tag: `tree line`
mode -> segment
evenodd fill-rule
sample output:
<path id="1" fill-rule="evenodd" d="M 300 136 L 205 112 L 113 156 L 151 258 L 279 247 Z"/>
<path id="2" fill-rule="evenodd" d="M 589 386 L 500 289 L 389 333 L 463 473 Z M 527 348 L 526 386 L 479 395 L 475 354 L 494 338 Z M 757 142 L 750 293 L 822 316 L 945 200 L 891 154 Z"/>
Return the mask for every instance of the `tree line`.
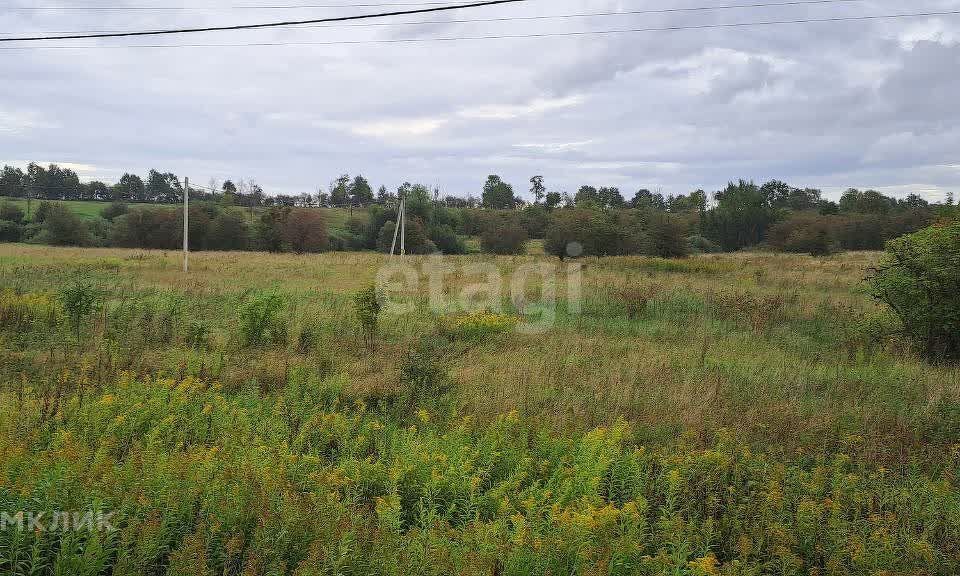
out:
<path id="1" fill-rule="evenodd" d="M 794 187 L 776 180 L 759 185 L 742 179 L 711 195 L 703 191 L 668 196 L 642 188 L 627 199 L 617 187 L 585 185 L 572 194 L 547 190 L 542 175 L 530 178 L 530 202 L 518 197 L 511 185 L 495 174 L 486 179 L 479 197 L 445 196 L 423 185 L 405 183 L 392 192 L 382 185 L 376 192 L 363 176 L 342 175 L 331 183 L 327 192 L 294 196 L 267 196 L 256 183 L 226 181 L 215 189 L 191 190 L 190 241 L 193 250 L 256 250 L 310 252 L 333 250 L 389 250 L 396 226 L 398 197 L 407 198 L 407 249 L 408 253 L 466 253 L 465 236 L 479 237 L 481 251 L 496 254 L 522 254 L 529 239 L 542 239 L 547 252 L 558 256 L 644 254 L 677 258 L 690 253 L 733 251 L 756 246 L 821 255 L 841 250 L 878 250 L 889 240 L 921 229 L 937 219 L 957 212 L 951 195 L 943 204 L 931 204 L 915 194 L 899 200 L 872 190 L 848 189 L 837 202 L 824 199 L 821 190 Z M 44 199 L 38 209 L 25 212 L 10 202 L 0 205 L 0 241 L 169 249 L 182 244 L 182 215 L 179 209 L 160 206 L 132 207 L 132 203 L 167 204 L 182 198 L 182 186 L 176 175 L 151 170 L 145 183 L 129 173 L 113 188 L 96 182 L 82 183 L 74 172 L 52 165 L 45 169 L 32 163 L 25 173 L 5 165 L 0 183 L 0 194 L 13 198 Z M 53 200 L 111 200 L 97 218 L 83 219 Z M 367 210 L 352 212 L 344 226 L 329 227 L 325 212 L 313 207 L 366 206 Z"/>

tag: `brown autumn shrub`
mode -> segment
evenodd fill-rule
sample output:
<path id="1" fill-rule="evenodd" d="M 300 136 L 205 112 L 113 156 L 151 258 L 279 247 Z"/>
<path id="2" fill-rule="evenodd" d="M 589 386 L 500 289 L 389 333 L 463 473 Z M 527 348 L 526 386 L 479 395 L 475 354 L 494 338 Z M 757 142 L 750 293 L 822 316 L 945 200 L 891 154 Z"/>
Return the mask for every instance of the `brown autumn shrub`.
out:
<path id="1" fill-rule="evenodd" d="M 326 251 L 329 247 L 329 240 L 325 218 L 319 210 L 311 209 L 296 209 L 291 211 L 282 224 L 281 233 L 285 244 L 293 251 L 299 253 L 317 253 Z"/>

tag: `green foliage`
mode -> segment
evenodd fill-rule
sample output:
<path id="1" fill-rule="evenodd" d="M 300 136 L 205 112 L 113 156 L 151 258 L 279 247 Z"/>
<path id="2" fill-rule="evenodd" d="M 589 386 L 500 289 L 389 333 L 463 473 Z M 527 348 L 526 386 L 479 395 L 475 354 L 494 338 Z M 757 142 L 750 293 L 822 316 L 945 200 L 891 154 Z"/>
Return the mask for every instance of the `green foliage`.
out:
<path id="1" fill-rule="evenodd" d="M 24 211 L 18 206 L 10 202 L 0 201 L 0 221 L 8 221 L 17 224 L 23 224 L 24 220 Z"/>
<path id="2" fill-rule="evenodd" d="M 100 213 L 104 219 L 112 221 L 116 218 L 129 212 L 129 207 L 127 203 L 120 201 L 114 201 L 102 210 Z"/>
<path id="3" fill-rule="evenodd" d="M 92 244 L 92 238 L 85 224 L 74 212 L 63 206 L 44 202 L 37 214 L 37 219 L 43 223 L 41 235 L 36 242 L 58 245 L 86 246 Z"/>
<path id="4" fill-rule="evenodd" d="M 512 186 L 504 181 L 497 175 L 489 175 L 484 185 L 482 195 L 482 206 L 489 209 L 513 209 L 516 205 L 516 200 Z"/>
<path id="5" fill-rule="evenodd" d="M 436 335 L 428 335 L 420 338 L 407 353 L 400 367 L 401 397 L 401 406 L 411 411 L 416 408 L 426 408 L 435 407 L 442 401 L 451 388 L 445 356 L 447 344 L 446 340 Z"/>
<path id="6" fill-rule="evenodd" d="M 286 323 L 283 315 L 286 305 L 284 298 L 276 292 L 256 292 L 248 296 L 238 309 L 239 330 L 242 343 L 247 346 L 275 345 L 285 343 L 287 334 Z"/>
<path id="7" fill-rule="evenodd" d="M 721 252 L 720 246 L 709 239 L 701 235 L 693 235 L 686 238 L 690 252 L 696 254 L 711 254 Z"/>
<path id="8" fill-rule="evenodd" d="M 835 222 L 823 217 L 819 217 L 811 213 L 794 214 L 788 219 L 777 223 L 772 226 L 769 233 L 769 242 L 772 247 L 786 252 L 801 253 L 807 253 L 813 256 L 826 256 L 839 250 L 840 246 Z"/>
<path id="9" fill-rule="evenodd" d="M 422 220 L 417 217 L 411 217 L 406 220 L 405 229 L 405 250 L 407 254 L 430 254 L 435 252 L 437 247 L 427 236 Z M 377 247 L 380 252 L 388 253 L 392 245 L 397 225 L 392 221 L 387 221 L 382 227 L 378 235 Z M 401 239 L 397 234 L 395 253 L 400 254 Z"/>
<path id="10" fill-rule="evenodd" d="M 703 234 L 727 251 L 732 251 L 758 244 L 766 237 L 767 230 L 776 218 L 776 213 L 769 205 L 763 191 L 752 182 L 741 180 L 736 183 L 730 183 L 725 190 L 716 194 L 717 205 L 715 209 L 706 213 L 703 225 Z"/>
<path id="11" fill-rule="evenodd" d="M 97 301 L 98 293 L 92 284 L 77 279 L 73 284 L 61 289 L 60 299 L 71 326 L 75 332 L 77 341 L 80 342 L 81 331 L 84 319 L 91 314 Z"/>
<path id="12" fill-rule="evenodd" d="M 906 333 L 924 355 L 935 360 L 960 360 L 960 221 L 949 224 L 932 227 L 890 242 L 883 260 L 870 280 L 871 289 L 875 298 L 889 306 L 900 319 Z"/>
<path id="13" fill-rule="evenodd" d="M 375 286 L 371 285 L 355 293 L 354 299 L 354 311 L 360 323 L 363 338 L 366 346 L 371 349 L 375 349 L 378 332 L 378 324 L 379 316 L 382 306 L 382 299 Z"/>
<path id="14" fill-rule="evenodd" d="M 430 232 L 430 239 L 443 254 L 454 255 L 465 254 L 467 250 L 465 243 L 455 232 L 453 228 L 449 225 L 441 225 L 433 228 Z"/>
<path id="15" fill-rule="evenodd" d="M 526 229 L 513 217 L 492 217 L 487 220 L 480 238 L 481 248 L 484 253 L 503 255 L 513 255 L 525 253 L 528 238 Z"/>
<path id="16" fill-rule="evenodd" d="M 23 228 L 18 224 L 16 222 L 0 219 L 0 242 L 18 242 L 21 240 L 23 233 Z"/>

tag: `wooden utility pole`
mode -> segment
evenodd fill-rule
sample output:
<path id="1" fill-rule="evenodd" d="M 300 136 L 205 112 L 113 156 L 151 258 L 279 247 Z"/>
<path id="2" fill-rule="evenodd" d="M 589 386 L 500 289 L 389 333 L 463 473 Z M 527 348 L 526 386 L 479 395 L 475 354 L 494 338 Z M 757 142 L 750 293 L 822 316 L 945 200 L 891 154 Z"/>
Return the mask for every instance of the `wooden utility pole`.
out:
<path id="1" fill-rule="evenodd" d="M 189 178 L 185 176 L 184 186 L 183 221 L 183 270 L 186 274 L 189 270 L 189 247 L 188 243 L 189 215 L 188 211 L 189 205 Z"/>
<path id="2" fill-rule="evenodd" d="M 390 254 L 391 258 L 395 253 L 398 235 L 400 236 L 401 256 L 405 255 L 405 198 L 401 197 L 398 209 L 397 221 L 395 225 L 395 230 Z"/>

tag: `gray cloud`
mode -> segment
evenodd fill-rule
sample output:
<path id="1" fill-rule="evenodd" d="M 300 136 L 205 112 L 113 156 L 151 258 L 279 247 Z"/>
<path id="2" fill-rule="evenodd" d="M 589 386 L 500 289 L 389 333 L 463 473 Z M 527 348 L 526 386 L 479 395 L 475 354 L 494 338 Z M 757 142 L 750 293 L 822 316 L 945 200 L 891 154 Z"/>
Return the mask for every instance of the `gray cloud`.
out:
<path id="1" fill-rule="evenodd" d="M 580 37 L 427 43 L 316 46 L 0 51 L 0 162 L 39 160 L 84 165 L 83 175 L 115 180 L 125 170 L 143 172 L 152 167 L 188 175 L 195 180 L 253 177 L 273 193 L 315 190 L 342 172 L 363 173 L 376 184 L 395 186 L 408 179 L 438 186 L 446 193 L 478 194 L 486 174 L 499 173 L 523 191 L 531 174 L 545 174 L 550 188 L 572 191 L 583 183 L 619 185 L 628 195 L 640 187 L 661 187 L 666 194 L 717 188 L 733 178 L 782 178 L 798 185 L 823 186 L 833 195 L 846 186 L 877 187 L 902 195 L 914 191 L 935 197 L 960 186 L 958 117 L 960 17 Z M 895 12 L 887 2 L 573 20 L 280 30 L 156 40 L 149 43 L 311 42 L 557 32 Z M 194 12 L 0 12 L 0 31 L 155 27 L 188 23 L 240 22 L 289 17 L 289 13 L 223 10 Z M 434 20 L 638 8 L 627 1 L 559 0 L 423 19 Z M 922 0 L 909 5 L 915 11 L 960 8 L 960 0 Z M 663 7 L 697 4 L 670 0 Z M 131 42 L 103 40 L 109 46 Z"/>

